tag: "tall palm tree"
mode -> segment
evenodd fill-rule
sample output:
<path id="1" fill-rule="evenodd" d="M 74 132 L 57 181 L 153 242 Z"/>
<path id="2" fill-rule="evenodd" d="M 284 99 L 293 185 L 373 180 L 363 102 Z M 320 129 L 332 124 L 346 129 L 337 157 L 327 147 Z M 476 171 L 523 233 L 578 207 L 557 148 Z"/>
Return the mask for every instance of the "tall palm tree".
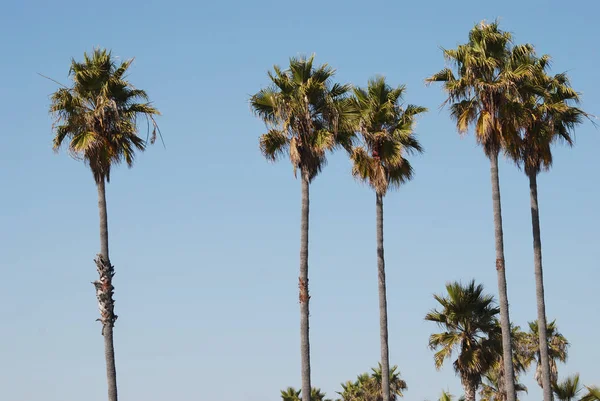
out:
<path id="1" fill-rule="evenodd" d="M 576 125 L 582 123 L 587 114 L 574 105 L 579 104 L 579 94 L 571 88 L 568 77 L 565 73 L 550 76 L 545 72 L 550 63 L 548 55 L 539 58 L 529 57 L 521 62 L 532 65 L 535 69 L 535 75 L 530 79 L 524 80 L 520 86 L 520 100 L 525 116 L 522 120 L 522 140 L 513 156 L 523 167 L 529 181 L 534 257 L 534 272 L 536 285 L 537 323 L 541 329 L 537 331 L 539 338 L 537 342 L 539 349 L 537 378 L 544 391 L 544 401 L 550 401 L 552 397 L 551 383 L 556 380 L 552 373 L 552 363 L 549 357 L 543 275 L 540 222 L 537 183 L 537 175 L 551 168 L 553 160 L 551 146 L 559 141 L 573 146 L 572 132 Z"/>
<path id="2" fill-rule="evenodd" d="M 529 70 L 515 70 L 510 67 L 512 59 L 534 51 L 530 45 L 512 46 L 512 37 L 510 33 L 500 30 L 497 22 L 490 23 L 482 22 L 470 31 L 468 44 L 459 45 L 456 49 L 444 50 L 444 55 L 454 68 L 446 68 L 428 78 L 426 82 L 443 82 L 448 97 L 445 103 L 449 103 L 452 117 L 456 122 L 459 133 L 466 134 L 472 125 L 476 138 L 490 162 L 496 255 L 495 265 L 497 273 L 505 371 L 510 379 L 507 383 L 507 401 L 516 401 L 516 395 L 510 336 L 510 322 L 506 278 L 498 165 L 499 153 L 503 148 L 517 140 L 518 136 L 511 122 L 515 119 L 504 106 L 515 90 L 515 81 L 522 79 L 522 75 L 529 75 Z"/>
<path id="3" fill-rule="evenodd" d="M 425 316 L 425 320 L 437 323 L 445 332 L 432 334 L 429 339 L 429 347 L 436 352 L 434 358 L 436 368 L 441 368 L 445 360 L 451 358 L 454 352 L 459 352 L 453 364 L 455 370 L 460 377 L 465 393 L 465 401 L 474 401 L 478 387 L 481 383 L 482 377 L 493 365 L 497 360 L 497 341 L 490 336 L 497 325 L 497 316 L 500 309 L 495 305 L 493 296 L 484 294 L 484 289 L 482 285 L 476 285 L 474 280 L 465 285 L 455 282 L 446 284 L 447 295 L 433 295 L 442 308 L 438 310 L 434 309 Z"/>
<path id="4" fill-rule="evenodd" d="M 394 88 L 387 84 L 384 77 L 377 77 L 370 80 L 366 89 L 354 88 L 353 108 L 358 116 L 355 128 L 362 138 L 361 145 L 354 148 L 351 155 L 353 166 L 352 172 L 355 177 L 366 182 L 374 189 L 376 196 L 376 220 L 378 279 L 380 330 L 383 401 L 390 401 L 389 367 L 388 332 L 386 286 L 383 233 L 383 198 L 389 189 L 399 186 L 412 178 L 413 170 L 405 155 L 423 151 L 413 133 L 416 116 L 426 111 L 424 107 L 409 105 L 403 107 L 401 103 L 406 86 Z"/>
<path id="5" fill-rule="evenodd" d="M 382 368 L 380 363 L 378 368 L 373 368 L 371 374 L 365 373 L 358 376 L 355 382 L 349 381 L 342 384 L 342 392 L 337 392 L 341 397 L 340 401 L 383 401 L 382 378 Z M 389 376 L 390 390 L 390 400 L 395 401 L 400 397 L 403 397 L 403 391 L 407 389 L 407 384 L 401 377 L 397 367 L 395 364 L 390 370 Z"/>
<path id="6" fill-rule="evenodd" d="M 569 343 L 565 337 L 558 331 L 555 320 L 548 324 L 545 337 L 547 342 L 547 352 L 549 363 L 549 370 L 551 383 L 555 383 L 558 379 L 558 374 L 557 361 L 566 362 L 568 355 L 568 351 Z M 538 321 L 529 322 L 529 333 L 527 333 L 527 350 L 531 359 L 536 362 L 535 378 L 540 387 L 544 388 L 543 377 L 543 364 L 541 356 L 541 351 L 544 347 L 540 347 L 540 340 Z"/>
<path id="7" fill-rule="evenodd" d="M 56 152 L 67 141 L 68 151 L 75 157 L 82 160 L 90 167 L 97 187 L 100 223 L 100 251 L 95 260 L 100 278 L 94 282 L 101 316 L 102 334 L 104 338 L 109 401 L 117 401 L 117 390 L 113 335 L 113 329 L 117 316 L 114 312 L 113 285 L 114 268 L 109 258 L 107 212 L 105 186 L 110 180 L 110 174 L 113 166 L 125 161 L 129 167 L 133 166 L 136 151 L 145 151 L 147 142 L 138 135 L 137 118 L 146 117 L 154 127 L 150 140 L 153 144 L 156 137 L 157 126 L 153 117 L 160 112 L 149 103 L 146 91 L 135 88 L 124 78 L 133 59 L 118 63 L 109 51 L 98 48 L 89 55 L 85 52 L 83 63 L 72 60 L 69 74 L 73 82 L 71 87 L 63 86 L 52 95 L 50 110 L 55 117 L 53 146 Z"/>
<path id="8" fill-rule="evenodd" d="M 347 115 L 345 109 L 348 104 L 346 96 L 350 86 L 331 83 L 335 71 L 326 64 L 318 67 L 313 66 L 314 55 L 309 58 L 290 58 L 289 69 L 283 70 L 277 66 L 268 74 L 272 84 L 251 97 L 251 106 L 255 114 L 265 122 L 268 132 L 260 137 L 260 148 L 264 156 L 271 161 L 275 161 L 285 154 L 289 156 L 296 175 L 296 170 L 300 171 L 302 200 L 301 213 L 300 266 L 299 285 L 301 354 L 302 392 L 309 401 L 311 388 L 310 372 L 309 319 L 308 257 L 309 211 L 309 184 L 320 172 L 326 161 L 326 152 L 332 150 L 338 145 L 343 145 L 349 150 L 352 134 L 343 128 Z"/>
<path id="9" fill-rule="evenodd" d="M 575 374 L 575 375 L 568 377 L 561 382 L 554 382 L 553 388 L 555 396 L 561 401 L 574 401 L 581 390 L 579 376 L 579 374 Z"/>

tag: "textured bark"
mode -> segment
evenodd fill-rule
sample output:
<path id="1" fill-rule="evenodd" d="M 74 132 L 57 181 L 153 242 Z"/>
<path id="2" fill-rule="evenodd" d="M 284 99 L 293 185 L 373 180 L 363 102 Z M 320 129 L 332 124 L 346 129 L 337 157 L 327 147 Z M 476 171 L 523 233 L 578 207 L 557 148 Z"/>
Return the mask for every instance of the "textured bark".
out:
<path id="1" fill-rule="evenodd" d="M 114 267 L 110 264 L 108 242 L 108 234 L 107 211 L 105 191 L 105 181 L 102 179 L 97 182 L 99 215 L 100 221 L 100 234 L 101 252 L 97 257 L 95 261 L 99 275 L 99 280 L 93 283 L 95 287 L 101 316 L 99 320 L 102 325 L 102 334 L 104 338 L 108 391 L 108 401 L 118 401 L 117 391 L 116 372 L 113 337 L 113 331 L 114 323 L 117 317 L 114 313 L 114 307 L 112 279 L 114 275 Z"/>
<path id="2" fill-rule="evenodd" d="M 548 345 L 544 290 L 542 261 L 541 238 L 537 189 L 537 177 L 535 173 L 529 173 L 529 178 L 531 209 L 533 239 L 534 261 L 534 270 L 536 286 L 537 313 L 538 319 L 538 329 L 540 352 L 541 380 L 543 391 L 544 401 L 552 401 L 553 395 L 551 385 L 551 374 Z"/>
<path id="3" fill-rule="evenodd" d="M 310 366 L 309 320 L 309 301 L 310 299 L 308 285 L 308 244 L 309 222 L 309 177 L 308 173 L 303 171 L 301 179 L 302 202 L 301 215 L 301 233 L 300 256 L 299 289 L 300 317 L 301 358 L 302 394 L 302 401 L 310 401 L 311 389 Z"/>
<path id="4" fill-rule="evenodd" d="M 505 380 L 507 401 L 516 401 L 515 385 L 513 365 L 509 309 L 505 268 L 501 205 L 498 168 L 498 153 L 495 153 L 490 156 L 490 164 L 492 192 L 495 239 L 496 263 L 498 286 L 500 309 L 500 319 L 502 336 L 504 373 L 507 375 Z"/>
<path id="5" fill-rule="evenodd" d="M 380 334 L 381 352 L 382 388 L 382 401 L 390 401 L 389 364 L 388 333 L 387 307 L 386 290 L 385 264 L 384 255 L 383 232 L 383 196 L 376 193 L 376 220 L 377 242 L 378 287 L 379 297 Z"/>
<path id="6" fill-rule="evenodd" d="M 468 382 L 464 382 L 463 380 L 463 385 L 465 393 L 464 398 L 465 401 L 475 401 L 476 399 L 476 395 L 477 387 L 475 384 Z"/>

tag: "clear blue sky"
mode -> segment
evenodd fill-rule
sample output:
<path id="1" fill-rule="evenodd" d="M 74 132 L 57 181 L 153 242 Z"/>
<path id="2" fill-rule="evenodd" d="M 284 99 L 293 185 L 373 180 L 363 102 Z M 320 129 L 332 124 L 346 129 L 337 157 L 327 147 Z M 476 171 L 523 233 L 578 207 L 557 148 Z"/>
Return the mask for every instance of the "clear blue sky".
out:
<path id="1" fill-rule="evenodd" d="M 385 74 L 391 83 L 408 85 L 407 101 L 431 108 L 419 121 L 418 133 L 427 153 L 413 159 L 416 179 L 385 199 L 385 237 L 388 277 L 391 359 L 409 385 L 405 400 L 435 400 L 443 388 L 460 395 L 460 381 L 449 368 L 436 372 L 426 339 L 437 327 L 422 320 L 447 280 L 475 278 L 496 294 L 489 165 L 471 136 L 460 140 L 446 111 L 438 108 L 444 98 L 439 86 L 425 87 L 422 79 L 445 66 L 439 46 L 450 47 L 465 41 L 469 30 L 479 20 L 500 17 L 502 27 L 554 58 L 554 72 L 568 70 L 588 112 L 600 114 L 598 24 L 599 2 L 588 0 L 569 5 L 562 1 L 444 2 L 334 1 L 277 2 L 273 1 L 163 2 L 150 0 L 119 2 L 34 1 L 5 3 L 0 17 L 1 81 L 0 214 L 0 298 L 3 314 L 0 324 L 0 398 L 4 401 L 100 401 L 106 399 L 103 347 L 93 286 L 96 273 L 92 259 L 99 249 L 96 191 L 89 170 L 63 153 L 52 154 L 48 96 L 58 87 L 37 72 L 67 83 L 68 62 L 97 46 L 108 47 L 121 58 L 137 57 L 129 75 L 134 85 L 146 89 L 164 115 L 159 120 L 167 147 L 155 146 L 140 156 L 134 169 L 118 168 L 108 189 L 111 258 L 116 267 L 116 353 L 121 400 L 277 401 L 280 388 L 300 385 L 297 288 L 300 188 L 288 161 L 270 165 L 260 156 L 257 139 L 265 128 L 249 111 L 248 96 L 267 84 L 266 72 L 275 64 L 285 65 L 290 56 L 315 52 L 319 63 L 326 62 L 338 69 L 337 80 L 362 85 L 374 74 Z M 314 383 L 333 396 L 339 384 L 376 365 L 379 355 L 375 245 L 374 194 L 351 178 L 347 158 L 339 153 L 312 185 L 310 250 L 312 370 Z M 572 343 L 568 365 L 560 367 L 561 376 L 579 371 L 585 384 L 599 384 L 598 295 L 600 248 L 598 166 L 599 132 L 589 123 L 577 129 L 575 149 L 556 149 L 554 170 L 539 179 L 548 314 Z M 525 176 L 509 163 L 500 164 L 509 293 L 513 323 L 524 326 L 536 317 L 528 188 Z M 529 393 L 522 400 L 540 399 L 540 390 L 528 376 Z"/>

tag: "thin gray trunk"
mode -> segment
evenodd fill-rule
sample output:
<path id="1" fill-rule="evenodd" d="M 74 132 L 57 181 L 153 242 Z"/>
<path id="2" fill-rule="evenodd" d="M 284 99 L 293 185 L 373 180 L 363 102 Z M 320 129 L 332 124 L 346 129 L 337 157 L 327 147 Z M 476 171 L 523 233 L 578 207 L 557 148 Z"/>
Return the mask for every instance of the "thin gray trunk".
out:
<path id="1" fill-rule="evenodd" d="M 516 401 L 514 373 L 512 355 L 511 333 L 510 326 L 509 308 L 506 279 L 502 221 L 498 166 L 498 153 L 495 153 L 490 156 L 490 164 L 492 191 L 494 221 L 495 235 L 496 264 L 500 309 L 500 321 L 502 334 L 503 358 L 507 401 Z"/>
<path id="2" fill-rule="evenodd" d="M 534 261 L 534 271 L 535 275 L 539 342 L 540 349 L 541 379 L 544 397 L 544 401 L 552 401 L 553 397 L 551 385 L 551 374 L 548 347 L 547 332 L 547 326 L 545 306 L 541 243 L 541 238 L 537 189 L 537 175 L 534 173 L 528 174 L 529 178 L 533 239 Z"/>
<path id="3" fill-rule="evenodd" d="M 101 252 L 95 260 L 99 276 L 99 280 L 94 282 L 101 317 L 98 319 L 102 324 L 102 334 L 104 338 L 106 366 L 108 389 L 108 401 L 118 401 L 113 336 L 113 331 L 114 323 L 117 317 L 114 313 L 113 287 L 112 282 L 114 274 L 114 267 L 110 264 L 108 242 L 108 234 L 107 211 L 105 191 L 105 182 L 103 178 L 97 182 L 99 215 L 100 219 L 100 236 Z"/>
<path id="4" fill-rule="evenodd" d="M 302 396 L 302 401 L 310 401 L 311 391 L 310 364 L 309 324 L 309 298 L 310 300 L 308 285 L 308 244 L 309 222 L 309 178 L 308 173 L 303 171 L 301 175 L 302 200 L 301 217 L 301 233 L 300 256 L 299 289 L 300 315 L 301 358 Z"/>
<path id="5" fill-rule="evenodd" d="M 383 196 L 376 193 L 376 219 L 377 241 L 377 254 L 378 276 L 379 307 L 380 323 L 381 362 L 382 386 L 382 401 L 390 401 L 389 364 L 388 333 L 387 308 L 386 289 L 385 264 L 384 257 L 383 230 Z"/>

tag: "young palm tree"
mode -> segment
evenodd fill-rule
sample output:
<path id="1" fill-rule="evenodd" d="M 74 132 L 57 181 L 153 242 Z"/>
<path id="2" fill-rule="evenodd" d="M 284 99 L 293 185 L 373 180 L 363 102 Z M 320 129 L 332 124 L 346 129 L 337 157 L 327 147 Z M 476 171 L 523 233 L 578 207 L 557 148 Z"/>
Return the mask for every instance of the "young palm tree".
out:
<path id="1" fill-rule="evenodd" d="M 600 401 L 600 387 L 594 386 L 587 387 L 586 385 L 586 389 L 589 391 L 581 398 L 581 401 Z"/>
<path id="2" fill-rule="evenodd" d="M 358 116 L 355 129 L 362 138 L 362 145 L 354 148 L 351 155 L 353 166 L 352 172 L 355 177 L 366 182 L 374 189 L 376 196 L 377 253 L 381 354 L 381 363 L 383 374 L 383 401 L 390 401 L 389 367 L 388 330 L 385 267 L 383 239 L 383 198 L 389 189 L 399 186 L 412 178 L 413 170 L 405 155 L 417 152 L 422 152 L 422 148 L 414 136 L 414 128 L 416 116 L 426 111 L 424 107 L 408 105 L 404 108 L 401 104 L 405 86 L 393 88 L 386 83 L 382 76 L 370 80 L 366 89 L 354 88 L 353 108 Z"/>
<path id="3" fill-rule="evenodd" d="M 497 22 L 491 23 L 482 22 L 470 31 L 468 43 L 451 50 L 444 50 L 445 57 L 455 68 L 455 72 L 450 68 L 446 68 L 426 80 L 426 82 L 443 82 L 448 97 L 445 103 L 450 103 L 451 116 L 456 120 L 458 132 L 464 135 L 472 125 L 476 138 L 490 162 L 494 223 L 496 259 L 495 264 L 497 273 L 505 371 L 510 379 L 506 382 L 507 401 L 516 401 L 510 334 L 510 322 L 505 267 L 501 204 L 498 169 L 498 159 L 500 151 L 517 140 L 518 135 L 512 123 L 515 118 L 505 106 L 515 90 L 515 83 L 530 73 L 528 69 L 516 70 L 511 68 L 511 59 L 533 52 L 531 45 L 512 46 L 512 34 L 500 30 Z"/>
<path id="4" fill-rule="evenodd" d="M 373 368 L 371 374 L 367 373 L 358 376 L 355 382 L 348 381 L 342 385 L 343 391 L 337 393 L 342 397 L 338 401 L 383 401 L 382 380 L 382 369 L 380 363 L 378 368 Z M 400 373 L 396 365 L 390 369 L 389 379 L 390 387 L 390 400 L 395 401 L 400 397 L 403 397 L 403 391 L 407 389 L 406 382 L 400 377 Z"/>
<path id="5" fill-rule="evenodd" d="M 339 144 L 349 149 L 352 135 L 345 127 L 347 100 L 346 96 L 350 86 L 330 83 L 336 71 L 326 65 L 313 67 L 314 55 L 309 58 L 290 58 L 289 70 L 283 71 L 277 66 L 268 74 L 272 84 L 269 88 L 263 89 L 251 97 L 251 106 L 256 115 L 264 121 L 269 131 L 260 137 L 260 148 L 263 154 L 268 160 L 275 161 L 287 153 L 294 168 L 294 173 L 300 171 L 302 200 L 301 213 L 300 269 L 299 284 L 301 350 L 302 392 L 309 401 L 311 388 L 310 377 L 309 314 L 308 267 L 309 201 L 309 184 L 321 170 L 326 161 L 326 152 L 334 149 Z"/>
<path id="6" fill-rule="evenodd" d="M 575 375 L 568 377 L 561 382 L 555 382 L 553 386 L 554 393 L 560 401 L 574 401 L 581 390 L 579 379 L 579 374 L 575 374 Z"/>
<path id="7" fill-rule="evenodd" d="M 501 364 L 489 370 L 484 376 L 480 392 L 480 401 L 506 401 L 506 393 L 503 387 L 503 378 L 500 370 Z M 527 387 L 521 383 L 517 382 L 516 381 L 515 386 L 517 393 L 528 391 Z"/>
<path id="8" fill-rule="evenodd" d="M 289 387 L 285 390 L 281 390 L 281 395 L 282 401 L 302 401 L 301 390 L 297 390 L 293 387 Z M 326 395 L 318 388 L 312 388 L 310 398 L 314 401 L 332 401 L 329 399 L 325 399 Z"/>
<path id="9" fill-rule="evenodd" d="M 460 376 L 465 393 L 465 401 L 474 401 L 477 389 L 481 383 L 482 377 L 494 364 L 498 360 L 497 340 L 490 336 L 497 325 L 497 316 L 499 312 L 499 308 L 495 306 L 493 296 L 484 294 L 484 287 L 472 281 L 466 285 L 456 282 L 446 284 L 447 296 L 434 295 L 435 300 L 441 305 L 442 310 L 433 310 L 425 316 L 425 320 L 437 323 L 445 332 L 430 335 L 429 347 L 436 352 L 434 358 L 436 368 L 441 368 L 445 360 L 451 358 L 454 352 L 458 352 L 458 356 L 453 365 L 455 370 Z"/>
<path id="10" fill-rule="evenodd" d="M 138 136 L 137 118 L 146 116 L 154 128 L 150 141 L 155 141 L 157 126 L 153 117 L 159 114 L 158 110 L 151 105 L 145 91 L 135 88 L 125 79 L 125 75 L 133 60 L 128 60 L 118 64 L 109 51 L 97 49 L 90 55 L 85 53 L 83 62 L 71 61 L 70 74 L 74 84 L 70 87 L 62 87 L 52 95 L 50 110 L 55 117 L 54 129 L 55 133 L 53 144 L 56 152 L 67 140 L 69 152 L 75 157 L 82 160 L 90 167 L 97 187 L 100 223 L 100 252 L 95 260 L 100 278 L 94 282 L 101 316 L 99 320 L 102 324 L 102 333 L 104 337 L 109 401 L 117 401 L 117 391 L 113 336 L 113 329 L 115 320 L 112 279 L 114 275 L 114 268 L 109 258 L 107 211 L 106 205 L 105 184 L 109 182 L 112 167 L 124 161 L 130 168 L 133 164 L 136 151 L 144 151 L 147 142 Z"/>
<path id="11" fill-rule="evenodd" d="M 534 256 L 534 270 L 536 285 L 537 315 L 537 323 L 541 329 L 536 331 L 540 338 L 536 342 L 539 347 L 538 368 L 536 376 L 544 391 L 544 401 L 550 401 L 552 397 L 551 383 L 557 379 L 552 372 L 552 362 L 549 356 L 544 291 L 540 222 L 538 201 L 537 178 L 540 172 L 550 170 L 553 160 L 551 148 L 555 142 L 560 141 L 573 146 L 572 131 L 576 125 L 582 123 L 587 114 L 575 106 L 579 101 L 579 95 L 571 88 L 567 74 L 562 73 L 552 76 L 546 74 L 549 57 L 544 56 L 532 61 L 524 61 L 536 67 L 536 74 L 532 79 L 526 80 L 521 85 L 521 103 L 525 117 L 522 124 L 523 136 L 517 153 L 512 156 L 522 165 L 529 180 Z"/>
<path id="12" fill-rule="evenodd" d="M 569 343 L 565 337 L 557 330 L 556 321 L 552 321 L 547 326 L 546 335 L 547 353 L 549 361 L 549 370 L 551 383 L 555 383 L 558 379 L 557 361 L 566 362 L 568 355 L 568 351 Z M 529 322 L 529 333 L 527 333 L 527 341 L 526 346 L 531 359 L 536 362 L 535 378 L 540 387 L 544 388 L 543 377 L 543 364 L 541 356 L 541 351 L 544 347 L 540 347 L 540 340 L 538 321 Z"/>

